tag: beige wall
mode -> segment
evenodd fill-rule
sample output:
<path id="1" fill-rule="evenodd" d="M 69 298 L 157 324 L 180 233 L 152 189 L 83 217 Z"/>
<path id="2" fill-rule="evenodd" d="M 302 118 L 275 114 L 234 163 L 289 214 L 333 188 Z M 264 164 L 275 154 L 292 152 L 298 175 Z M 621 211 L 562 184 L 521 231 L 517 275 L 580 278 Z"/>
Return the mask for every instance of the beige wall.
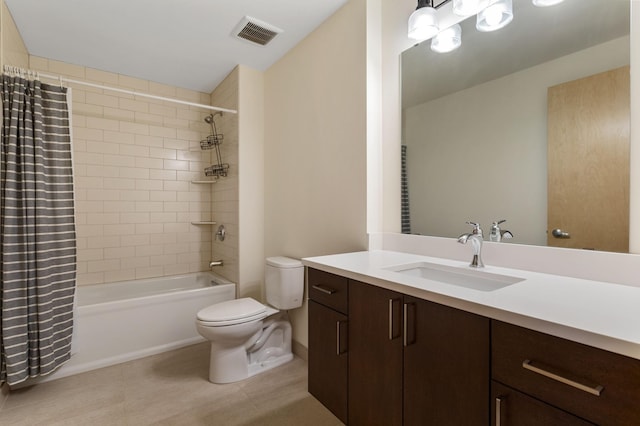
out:
<path id="1" fill-rule="evenodd" d="M 209 131 L 203 118 L 207 113 L 200 109 L 79 86 L 71 84 L 73 104 L 74 168 L 75 179 L 78 252 L 78 284 L 82 285 L 177 274 L 206 270 L 211 256 L 211 225 L 191 225 L 192 221 L 211 220 L 211 185 L 197 185 L 189 182 L 204 178 L 203 170 L 210 162 L 210 153 L 199 150 L 199 142 Z M 209 95 L 97 70 L 32 56 L 29 61 L 31 69 L 97 83 L 195 102 L 209 104 Z"/>
<path id="2" fill-rule="evenodd" d="M 265 72 L 265 254 L 301 257 L 367 249 L 366 212 L 366 25 L 364 0 L 351 0 L 310 35 Z M 307 345 L 306 307 L 291 312 L 294 326 L 294 340 Z"/>
<path id="3" fill-rule="evenodd" d="M 265 204 L 264 189 L 265 185 L 264 134 L 264 73 L 249 68 L 245 66 L 239 66 L 239 82 L 238 86 L 239 94 L 239 134 L 241 142 L 239 146 L 239 233 L 238 237 L 240 264 L 238 282 L 240 286 L 239 296 L 247 296 L 261 299 L 263 286 L 265 255 L 264 248 L 265 218 L 264 220 Z"/>
<path id="4" fill-rule="evenodd" d="M 6 65 L 28 68 L 29 64 L 29 55 L 24 43 L 18 31 L 14 21 L 8 9 L 2 0 L 0 0 L 0 45 L 2 51 L 0 55 L 0 66 Z"/>

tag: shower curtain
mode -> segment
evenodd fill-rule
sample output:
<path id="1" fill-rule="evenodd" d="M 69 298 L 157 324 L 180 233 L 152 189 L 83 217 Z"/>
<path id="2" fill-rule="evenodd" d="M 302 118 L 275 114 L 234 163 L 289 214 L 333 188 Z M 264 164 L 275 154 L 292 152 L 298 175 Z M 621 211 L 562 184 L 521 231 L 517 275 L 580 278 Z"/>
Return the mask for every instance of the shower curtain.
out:
<path id="1" fill-rule="evenodd" d="M 410 211 L 409 198 L 407 162 L 407 145 L 401 145 L 401 232 L 405 234 L 410 234 L 411 232 Z"/>
<path id="2" fill-rule="evenodd" d="M 71 138 L 65 88 L 43 83 L 24 72 L 17 75 L 2 75 L 2 122 L 0 168 L 0 275 L 0 383 L 17 384 L 29 378 L 49 374 L 69 359 L 73 326 L 73 305 L 76 276 L 76 238 L 75 233 Z"/>

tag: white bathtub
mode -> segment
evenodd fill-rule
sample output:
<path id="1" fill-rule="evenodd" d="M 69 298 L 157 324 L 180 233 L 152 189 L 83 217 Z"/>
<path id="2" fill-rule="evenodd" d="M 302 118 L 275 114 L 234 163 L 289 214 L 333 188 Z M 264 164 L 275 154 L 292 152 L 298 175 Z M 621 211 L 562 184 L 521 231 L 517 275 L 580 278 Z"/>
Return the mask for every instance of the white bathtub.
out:
<path id="1" fill-rule="evenodd" d="M 234 299 L 236 295 L 236 285 L 214 273 L 203 272 L 192 274 L 77 287 L 77 310 L 71 359 L 51 375 L 28 381 L 28 384 L 51 380 L 155 354 L 193 344 L 205 340 L 196 332 L 195 321 L 197 311 L 216 302 Z"/>

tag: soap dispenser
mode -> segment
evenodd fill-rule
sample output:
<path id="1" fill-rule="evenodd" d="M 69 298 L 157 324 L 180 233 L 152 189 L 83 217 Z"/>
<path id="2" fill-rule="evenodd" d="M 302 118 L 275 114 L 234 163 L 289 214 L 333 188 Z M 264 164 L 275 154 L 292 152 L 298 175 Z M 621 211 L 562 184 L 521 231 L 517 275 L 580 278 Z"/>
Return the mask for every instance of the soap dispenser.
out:
<path id="1" fill-rule="evenodd" d="M 490 234 L 490 241 L 496 242 L 500 242 L 502 239 L 506 239 L 513 238 L 513 234 L 509 231 L 500 229 L 500 225 L 507 221 L 503 219 L 492 223 Z"/>

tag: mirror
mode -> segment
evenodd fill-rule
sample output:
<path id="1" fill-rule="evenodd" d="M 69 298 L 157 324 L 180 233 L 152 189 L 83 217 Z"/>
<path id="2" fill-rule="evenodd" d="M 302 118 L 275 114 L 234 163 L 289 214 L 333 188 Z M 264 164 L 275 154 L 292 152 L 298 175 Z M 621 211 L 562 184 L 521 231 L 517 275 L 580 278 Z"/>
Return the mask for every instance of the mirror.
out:
<path id="1" fill-rule="evenodd" d="M 403 232 L 454 238 L 472 228 L 464 223 L 470 219 L 481 223 L 488 241 L 491 222 L 503 219 L 508 221 L 501 226 L 513 233 L 515 238 L 503 241 L 521 244 L 547 245 L 547 89 L 552 87 L 628 65 L 630 53 L 629 40 L 630 2 L 626 0 L 568 0 L 554 7 L 542 8 L 533 6 L 531 0 L 513 0 L 514 18 L 511 24 L 496 32 L 482 33 L 475 30 L 475 15 L 462 22 L 462 47 L 450 53 L 440 54 L 430 51 L 430 40 L 417 45 L 402 53 L 402 143 L 406 150 L 406 176 L 408 203 L 409 223 L 403 223 Z M 602 223 L 593 223 L 593 227 L 609 226 Z M 584 211 L 584 216 L 592 216 L 593 211 Z"/>

